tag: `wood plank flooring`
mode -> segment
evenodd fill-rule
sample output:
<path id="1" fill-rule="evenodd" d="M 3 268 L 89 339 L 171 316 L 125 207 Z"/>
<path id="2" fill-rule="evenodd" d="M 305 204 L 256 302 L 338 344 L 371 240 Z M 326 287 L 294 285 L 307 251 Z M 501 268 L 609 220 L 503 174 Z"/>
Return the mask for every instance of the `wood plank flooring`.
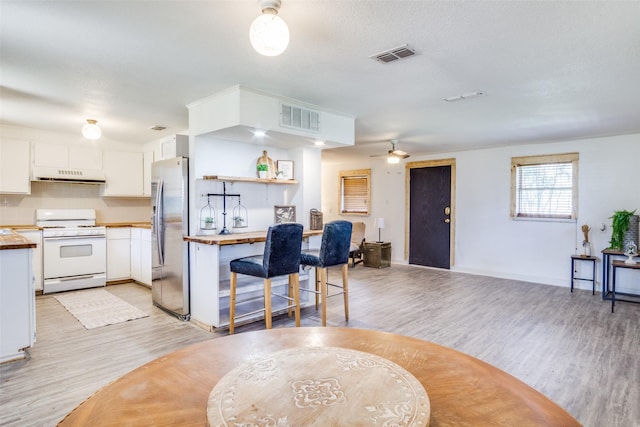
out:
<path id="1" fill-rule="evenodd" d="M 345 323 L 341 296 L 330 298 L 328 305 L 328 325 L 375 329 L 413 336 L 453 348 L 481 359 L 511 374 L 540 391 L 564 408 L 586 426 L 640 427 L 640 304 L 618 303 L 614 315 L 610 311 L 610 304 L 591 292 L 550 286 L 408 266 L 374 269 L 359 266 L 350 269 L 350 321 Z M 182 322 L 153 307 L 149 289 L 133 284 L 106 287 L 108 291 L 149 313 L 150 317 L 87 331 L 50 295 L 37 297 L 37 343 L 30 351 L 30 359 L 0 365 L 0 426 L 53 426 L 76 406 L 100 388 L 133 369 L 162 355 L 193 343 L 226 335 L 226 330 L 208 333 L 189 322 Z M 320 326 L 320 313 L 313 308 L 303 309 L 302 326 Z M 294 320 L 283 316 L 274 320 L 274 327 L 292 327 Z M 264 328 L 263 322 L 237 327 L 237 332 Z M 339 270 L 331 270 L 330 281 L 339 279 Z"/>

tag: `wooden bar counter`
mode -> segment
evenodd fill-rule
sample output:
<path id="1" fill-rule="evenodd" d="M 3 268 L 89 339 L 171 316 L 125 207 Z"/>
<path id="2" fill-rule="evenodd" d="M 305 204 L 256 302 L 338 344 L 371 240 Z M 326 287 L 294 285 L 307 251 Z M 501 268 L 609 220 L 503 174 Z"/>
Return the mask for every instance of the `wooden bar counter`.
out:
<path id="1" fill-rule="evenodd" d="M 274 352 L 286 349 L 304 347 L 340 347 L 370 353 L 394 362 L 412 374 L 424 387 L 430 399 L 431 413 L 430 426 L 576 426 L 581 425 L 565 411 L 536 390 L 497 368 L 457 351 L 418 339 L 384 332 L 347 328 L 310 328 L 285 328 L 243 333 L 199 343 L 159 358 L 129 373 L 97 392 L 65 417 L 59 426 L 206 426 L 209 394 L 222 377 L 238 366 L 265 357 Z"/>
<path id="2" fill-rule="evenodd" d="M 224 246 L 229 245 L 247 244 L 262 242 L 266 242 L 267 231 L 255 231 L 257 232 L 237 233 L 221 235 L 220 234 L 199 236 L 188 236 L 184 237 L 184 240 L 190 242 L 203 244 Z M 322 234 L 322 230 L 303 230 L 303 238 Z"/>

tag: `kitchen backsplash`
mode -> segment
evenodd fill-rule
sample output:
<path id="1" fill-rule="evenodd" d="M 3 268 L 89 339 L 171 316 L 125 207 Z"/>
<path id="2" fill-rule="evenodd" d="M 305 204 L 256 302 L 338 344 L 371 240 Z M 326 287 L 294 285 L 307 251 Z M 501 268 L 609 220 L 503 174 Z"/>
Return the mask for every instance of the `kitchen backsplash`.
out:
<path id="1" fill-rule="evenodd" d="M 0 225 L 28 225 L 35 224 L 35 210 L 42 208 L 56 209 L 69 208 L 88 208 L 96 210 L 97 222 L 104 223 L 133 222 L 146 222 L 150 220 L 150 200 L 146 198 L 104 198 L 100 196 L 100 185 L 71 184 L 55 182 L 31 182 L 31 195 L 6 195 L 0 194 Z"/>

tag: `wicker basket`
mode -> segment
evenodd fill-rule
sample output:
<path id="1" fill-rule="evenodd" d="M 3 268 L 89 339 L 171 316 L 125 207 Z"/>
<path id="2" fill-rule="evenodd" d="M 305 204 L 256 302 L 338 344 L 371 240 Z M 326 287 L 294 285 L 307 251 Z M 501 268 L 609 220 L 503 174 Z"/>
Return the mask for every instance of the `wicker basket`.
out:
<path id="1" fill-rule="evenodd" d="M 313 230 L 322 230 L 323 228 L 323 213 L 316 209 L 311 209 L 310 212 L 310 229 Z"/>

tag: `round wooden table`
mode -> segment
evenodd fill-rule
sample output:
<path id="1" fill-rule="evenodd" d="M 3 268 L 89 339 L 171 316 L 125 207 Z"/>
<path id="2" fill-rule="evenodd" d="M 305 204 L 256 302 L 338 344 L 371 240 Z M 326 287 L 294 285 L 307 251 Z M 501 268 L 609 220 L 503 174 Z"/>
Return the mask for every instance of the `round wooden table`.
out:
<path id="1" fill-rule="evenodd" d="M 195 344 L 157 359 L 136 369 L 100 390 L 76 408 L 60 422 L 60 426 L 206 426 L 209 395 L 221 378 L 238 366 L 265 357 L 274 352 L 290 348 L 309 347 L 340 347 L 369 353 L 388 359 L 411 373 L 427 391 L 431 407 L 431 426 L 579 426 L 580 424 L 564 410 L 537 391 L 503 371 L 472 357 L 448 348 L 414 338 L 384 332 L 347 328 L 285 328 L 242 333 Z"/>

